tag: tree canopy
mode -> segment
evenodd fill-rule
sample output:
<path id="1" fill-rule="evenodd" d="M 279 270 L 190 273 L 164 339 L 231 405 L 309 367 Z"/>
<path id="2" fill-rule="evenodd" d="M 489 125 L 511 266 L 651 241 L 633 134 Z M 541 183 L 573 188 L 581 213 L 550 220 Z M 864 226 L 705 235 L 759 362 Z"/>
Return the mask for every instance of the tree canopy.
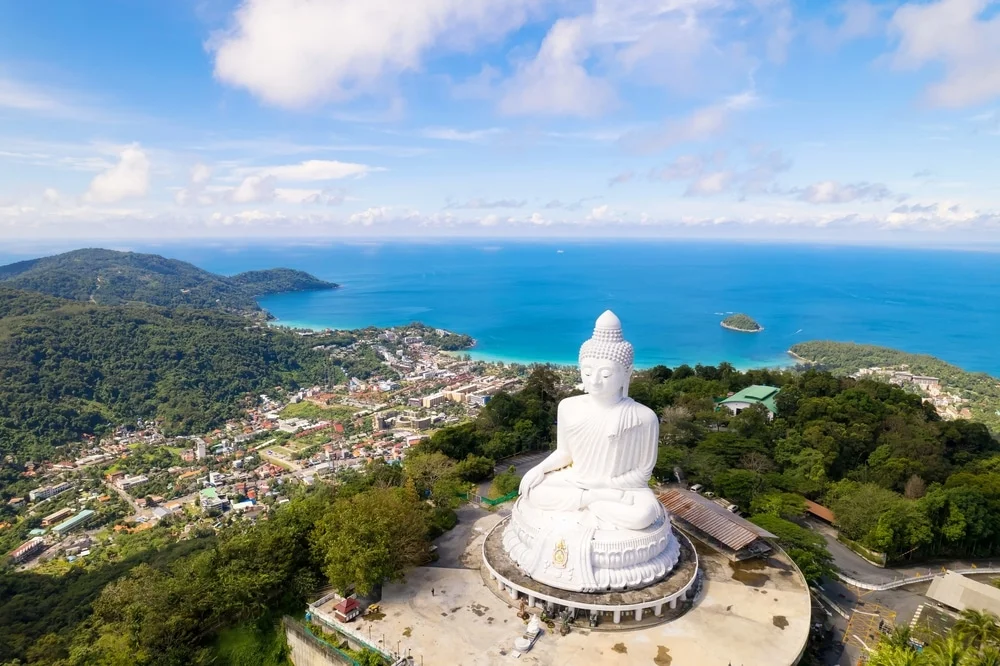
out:
<path id="1" fill-rule="evenodd" d="M 213 274 L 189 263 L 156 255 L 100 249 L 81 249 L 53 256 L 19 262 L 0 267 L 0 281 L 8 287 L 38 292 L 73 300 L 109 305 L 137 302 L 162 306 L 185 306 L 210 309 L 224 309 L 247 312 L 260 310 L 255 297 L 273 293 L 337 288 L 336 284 L 322 281 L 304 272 L 285 268 L 251 271 L 229 277 Z"/>

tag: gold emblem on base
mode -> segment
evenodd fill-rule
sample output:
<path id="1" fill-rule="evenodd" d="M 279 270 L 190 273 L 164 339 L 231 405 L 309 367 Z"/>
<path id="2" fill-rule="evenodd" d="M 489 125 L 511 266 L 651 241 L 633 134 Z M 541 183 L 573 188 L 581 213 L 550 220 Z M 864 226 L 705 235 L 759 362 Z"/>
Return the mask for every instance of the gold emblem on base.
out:
<path id="1" fill-rule="evenodd" d="M 555 546 L 552 559 L 553 565 L 558 568 L 562 569 L 566 568 L 568 561 L 568 551 L 566 543 L 564 539 L 560 539 Z"/>

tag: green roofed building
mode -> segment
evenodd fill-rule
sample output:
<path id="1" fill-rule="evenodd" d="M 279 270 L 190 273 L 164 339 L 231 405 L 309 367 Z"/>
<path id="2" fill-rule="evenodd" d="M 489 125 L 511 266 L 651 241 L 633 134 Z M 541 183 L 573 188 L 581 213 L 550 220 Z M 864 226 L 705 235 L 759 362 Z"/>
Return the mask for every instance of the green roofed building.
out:
<path id="1" fill-rule="evenodd" d="M 83 525 L 91 519 L 95 514 L 93 510 L 86 509 L 81 511 L 74 516 L 55 526 L 51 529 L 57 535 L 62 536 Z"/>
<path id="2" fill-rule="evenodd" d="M 718 405 L 726 407 L 734 415 L 738 414 L 743 410 L 755 404 L 761 404 L 765 406 L 770 414 L 769 418 L 773 418 L 778 412 L 775 398 L 780 391 L 778 387 L 759 385 L 753 385 L 718 401 Z"/>

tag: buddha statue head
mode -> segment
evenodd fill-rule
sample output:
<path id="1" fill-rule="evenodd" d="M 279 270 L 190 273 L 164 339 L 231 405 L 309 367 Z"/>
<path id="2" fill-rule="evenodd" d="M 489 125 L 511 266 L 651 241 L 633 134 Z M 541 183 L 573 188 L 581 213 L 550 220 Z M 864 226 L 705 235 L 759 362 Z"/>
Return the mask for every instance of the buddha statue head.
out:
<path id="1" fill-rule="evenodd" d="M 614 404 L 627 396 L 629 381 L 633 367 L 634 354 L 632 345 L 623 338 L 620 319 L 608 309 L 597 320 L 592 337 L 584 342 L 580 350 L 579 359 L 582 383 L 585 391 L 601 404 Z"/>

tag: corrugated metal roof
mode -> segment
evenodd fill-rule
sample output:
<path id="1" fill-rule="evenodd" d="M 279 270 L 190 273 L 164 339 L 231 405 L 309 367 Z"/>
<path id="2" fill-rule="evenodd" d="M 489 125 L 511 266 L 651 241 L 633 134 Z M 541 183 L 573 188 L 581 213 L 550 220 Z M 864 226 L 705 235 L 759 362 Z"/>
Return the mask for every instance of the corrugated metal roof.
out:
<path id="1" fill-rule="evenodd" d="M 697 494 L 677 489 L 671 489 L 659 495 L 658 500 L 669 512 L 728 547 L 736 551 L 743 549 L 761 537 L 775 538 L 773 534 L 733 514 L 717 504 Z"/>
<path id="2" fill-rule="evenodd" d="M 752 385 L 720 401 L 721 404 L 733 402 L 746 402 L 750 403 L 757 402 L 764 404 L 772 413 L 777 413 L 775 399 L 776 395 L 780 392 L 780 388 L 762 385 Z"/>
<path id="3" fill-rule="evenodd" d="M 835 523 L 835 517 L 833 513 L 830 509 L 810 500 L 806 499 L 805 502 L 806 511 L 809 513 L 830 523 Z"/>

